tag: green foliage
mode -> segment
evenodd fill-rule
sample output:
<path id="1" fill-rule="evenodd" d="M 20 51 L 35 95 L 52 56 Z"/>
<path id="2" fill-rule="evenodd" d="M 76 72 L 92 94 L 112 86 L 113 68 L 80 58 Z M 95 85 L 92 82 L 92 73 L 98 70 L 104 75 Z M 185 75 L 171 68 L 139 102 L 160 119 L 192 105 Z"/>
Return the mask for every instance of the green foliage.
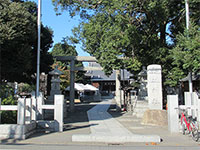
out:
<path id="1" fill-rule="evenodd" d="M 51 53 L 54 56 L 76 56 L 79 54 L 76 51 L 75 46 L 69 45 L 67 39 L 63 39 L 60 43 L 55 44 Z M 55 68 L 55 66 L 58 66 L 58 69 L 63 72 L 63 75 L 61 75 L 61 89 L 64 90 L 68 85 L 69 87 L 70 81 L 70 63 L 68 62 L 64 62 L 56 61 L 55 59 L 53 66 L 52 64 L 52 68 Z M 83 82 L 84 72 L 79 72 L 81 71 L 77 72 L 76 71 L 75 82 Z M 83 66 L 82 62 L 75 62 L 75 67 L 81 67 Z"/>
<path id="2" fill-rule="evenodd" d="M 12 96 L 14 92 L 13 88 L 6 83 L 5 82 L 1 82 L 0 87 L 0 96 L 2 100 L 10 96 L 11 94 Z"/>
<path id="3" fill-rule="evenodd" d="M 137 81 L 133 81 L 131 84 L 132 87 L 136 88 L 136 89 L 140 87 L 140 83 Z"/>
<path id="4" fill-rule="evenodd" d="M 4 83 L 0 85 L 0 93 L 1 101 L 1 105 L 15 105 L 17 104 L 17 100 L 14 97 L 13 92 L 14 94 L 13 88 L 8 85 L 9 84 Z M 17 112 L 15 111 L 0 111 L 1 115 L 1 121 L 2 125 L 4 123 L 15 124 L 16 122 L 17 116 Z"/>
<path id="5" fill-rule="evenodd" d="M 168 83 L 172 86 L 176 86 L 179 80 L 185 76 L 187 76 L 189 72 L 198 72 L 200 68 L 200 26 L 199 26 L 192 24 L 191 23 L 190 29 L 185 31 L 183 34 L 181 32 L 178 36 L 177 34 L 177 42 L 175 47 L 170 51 L 170 55 L 173 61 L 173 68 L 168 76 Z"/>
<path id="6" fill-rule="evenodd" d="M 28 93 L 32 93 L 30 92 L 35 91 L 35 85 L 31 85 L 27 83 L 22 83 L 18 85 L 18 93 L 22 93 L 23 92 Z"/>
<path id="7" fill-rule="evenodd" d="M 11 95 L 7 96 L 9 97 L 3 99 L 1 103 L 3 105 L 16 105 L 17 103 L 17 102 L 13 96 Z"/>
<path id="8" fill-rule="evenodd" d="M 16 124 L 17 122 L 17 111 L 0 111 L 1 115 L 1 124 Z"/>
<path id="9" fill-rule="evenodd" d="M 185 76 L 189 70 L 196 71 L 200 68 L 199 58 L 199 36 L 191 29 L 189 39 L 178 34 L 184 32 L 185 24 L 185 0 L 176 1 L 178 0 L 131 0 L 91 0 L 87 1 L 71 0 L 52 0 L 58 13 L 60 8 L 62 13 L 64 10 L 68 10 L 72 17 L 78 14 L 82 19 L 80 25 L 73 30 L 74 36 L 72 40 L 75 44 L 78 41 L 82 43 L 85 51 L 96 58 L 108 75 L 111 74 L 113 69 L 125 68 L 137 75 L 142 66 L 146 66 L 150 64 L 161 64 L 163 76 L 162 81 L 165 82 L 165 85 L 176 86 L 181 78 Z M 189 0 L 190 15 L 190 19 L 194 21 L 195 24 L 200 25 L 200 8 L 199 10 L 200 0 Z M 118 55 L 127 58 L 127 60 L 119 60 Z"/>
<path id="10" fill-rule="evenodd" d="M 37 46 L 37 7 L 36 3 L 32 2 L 17 1 L 13 2 L 9 0 L 0 0 L 0 37 L 1 59 L 1 75 L 2 79 L 9 81 L 26 82 L 30 82 L 34 80 L 30 77 L 36 72 Z M 52 31 L 47 27 L 42 26 L 41 41 L 41 72 L 48 72 L 50 68 L 49 65 L 53 63 L 51 55 L 47 52 L 51 46 L 52 42 Z"/>
<path id="11" fill-rule="evenodd" d="M 77 43 L 77 39 L 83 43 L 85 50 L 97 59 L 108 75 L 111 74 L 113 69 L 123 68 L 124 65 L 130 70 L 128 71 L 137 72 L 141 69 L 141 66 L 146 66 L 150 64 L 161 64 L 164 71 L 167 72 L 166 70 L 170 67 L 171 60 L 168 56 L 171 45 L 167 42 L 167 38 L 171 38 L 174 42 L 179 31 L 183 32 L 185 24 L 185 15 L 184 11 L 185 5 L 184 1 L 171 0 L 153 1 L 151 0 L 147 1 L 129 0 L 91 0 L 87 1 L 67 0 L 52 0 L 57 11 L 61 8 L 61 10 L 68 10 L 72 17 L 79 14 L 83 21 L 79 26 L 73 30 L 75 38 L 72 39 Z M 190 0 L 190 7 L 191 16 L 197 23 L 200 17 L 199 16 L 200 11 L 198 8 L 200 2 L 195 0 Z M 135 61 L 123 61 L 118 59 L 118 56 L 123 56 Z"/>
<path id="12" fill-rule="evenodd" d="M 63 42 L 55 44 L 51 53 L 53 56 L 77 56 L 77 53 L 74 46 L 68 44 L 66 40 L 65 39 L 63 40 L 61 41 Z"/>
<path id="13" fill-rule="evenodd" d="M 58 67 L 58 71 L 59 70 L 64 74 L 60 76 L 61 83 L 60 86 L 62 91 L 64 91 L 66 87 L 68 87 L 70 83 L 70 73 L 65 64 L 66 63 L 59 62 L 61 61 L 57 61 L 52 65 L 52 69 L 55 69 L 55 67 Z"/>
<path id="14" fill-rule="evenodd" d="M 184 78 L 184 74 L 183 69 L 182 71 L 179 67 L 175 67 L 173 68 L 169 71 L 168 72 L 167 77 L 167 81 L 166 79 L 165 85 L 168 85 L 172 87 L 176 87 L 179 83 L 180 79 Z"/>

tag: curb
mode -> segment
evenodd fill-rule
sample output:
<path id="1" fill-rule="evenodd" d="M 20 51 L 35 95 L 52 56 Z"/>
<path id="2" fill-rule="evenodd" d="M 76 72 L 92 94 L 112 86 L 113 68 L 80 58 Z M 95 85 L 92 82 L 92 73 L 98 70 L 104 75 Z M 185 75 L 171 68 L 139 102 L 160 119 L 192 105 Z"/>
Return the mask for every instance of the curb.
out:
<path id="1" fill-rule="evenodd" d="M 130 136 L 131 135 L 127 136 L 122 136 L 106 135 L 97 135 L 93 134 L 85 135 L 81 134 L 77 134 L 72 136 L 72 141 L 75 142 L 97 142 L 112 143 L 110 142 L 115 143 L 123 143 L 140 142 L 161 142 L 161 140 L 160 136 L 156 135 L 144 135 L 134 134 Z"/>

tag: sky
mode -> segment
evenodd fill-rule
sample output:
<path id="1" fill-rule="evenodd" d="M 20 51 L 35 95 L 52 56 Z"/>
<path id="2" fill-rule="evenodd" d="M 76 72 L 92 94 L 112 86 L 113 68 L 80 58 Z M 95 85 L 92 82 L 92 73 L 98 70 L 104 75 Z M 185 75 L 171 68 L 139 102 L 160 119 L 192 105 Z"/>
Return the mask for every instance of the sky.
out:
<path id="1" fill-rule="evenodd" d="M 62 40 L 63 38 L 64 37 L 72 35 L 72 31 L 73 27 L 78 26 L 79 22 L 79 17 L 73 18 L 72 19 L 68 13 L 69 12 L 64 11 L 61 15 L 57 16 L 55 10 L 54 12 L 54 7 L 51 0 L 41 0 L 42 4 L 42 10 L 41 8 L 42 14 L 41 20 L 43 25 L 46 26 L 50 27 L 53 31 L 53 36 L 54 34 L 53 41 L 54 41 L 53 45 L 54 45 Z M 76 45 L 76 49 L 78 53 L 79 56 L 89 56 L 89 54 L 85 52 L 81 49 L 81 45 Z M 38 3 L 38 0 L 29 0 L 34 2 Z"/>

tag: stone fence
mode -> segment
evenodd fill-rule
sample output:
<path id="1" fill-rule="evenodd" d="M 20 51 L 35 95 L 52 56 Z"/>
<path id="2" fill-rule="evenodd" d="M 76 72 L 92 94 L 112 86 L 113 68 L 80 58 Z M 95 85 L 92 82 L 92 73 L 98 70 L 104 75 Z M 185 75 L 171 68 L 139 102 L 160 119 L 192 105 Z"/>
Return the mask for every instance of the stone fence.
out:
<path id="1" fill-rule="evenodd" d="M 63 114 L 64 96 L 62 95 L 55 95 L 55 101 L 54 105 L 45 105 L 42 103 L 44 98 L 42 94 L 41 93 L 38 99 L 38 101 L 36 104 L 36 99 L 34 95 L 34 93 L 31 98 L 19 98 L 18 101 L 17 105 L 0 105 L 0 111 L 11 111 L 16 110 L 17 112 L 17 124 L 0 124 L 0 138 L 10 138 L 21 139 L 25 139 L 30 135 L 36 131 L 36 126 L 39 121 L 36 119 L 39 118 L 43 115 L 42 110 L 45 109 L 54 109 L 54 121 L 53 125 L 54 131 L 57 131 L 62 132 L 63 130 Z"/>
<path id="2" fill-rule="evenodd" d="M 16 110 L 17 112 L 17 124 L 0 124 L 0 138 L 10 138 L 21 139 L 25 139 L 31 134 L 35 132 L 36 124 L 35 115 L 36 117 L 35 106 L 31 98 L 27 98 L 23 97 L 25 98 L 19 98 L 18 101 L 17 105 L 2 105 L 0 106 L 0 110 L 8 111 L 12 111 Z"/>
<path id="3" fill-rule="evenodd" d="M 171 133 L 175 133 L 179 132 L 181 127 L 180 124 L 180 120 L 179 115 L 180 113 L 179 108 L 182 109 L 188 109 L 188 115 L 192 116 L 192 117 L 197 119 L 198 122 L 200 122 L 200 100 L 195 92 L 192 93 L 186 92 L 184 94 L 185 101 L 185 105 L 178 105 L 178 95 L 169 95 L 167 96 L 168 110 L 168 129 Z"/>

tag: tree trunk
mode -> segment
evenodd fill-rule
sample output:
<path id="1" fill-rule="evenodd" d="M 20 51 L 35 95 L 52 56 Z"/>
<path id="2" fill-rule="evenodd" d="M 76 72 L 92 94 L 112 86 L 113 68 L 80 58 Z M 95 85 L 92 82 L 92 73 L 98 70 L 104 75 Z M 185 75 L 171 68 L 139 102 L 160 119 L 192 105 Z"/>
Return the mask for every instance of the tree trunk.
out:
<path id="1" fill-rule="evenodd" d="M 160 24 L 160 41 L 161 45 L 165 46 L 166 44 L 166 24 L 164 21 L 163 24 Z"/>

